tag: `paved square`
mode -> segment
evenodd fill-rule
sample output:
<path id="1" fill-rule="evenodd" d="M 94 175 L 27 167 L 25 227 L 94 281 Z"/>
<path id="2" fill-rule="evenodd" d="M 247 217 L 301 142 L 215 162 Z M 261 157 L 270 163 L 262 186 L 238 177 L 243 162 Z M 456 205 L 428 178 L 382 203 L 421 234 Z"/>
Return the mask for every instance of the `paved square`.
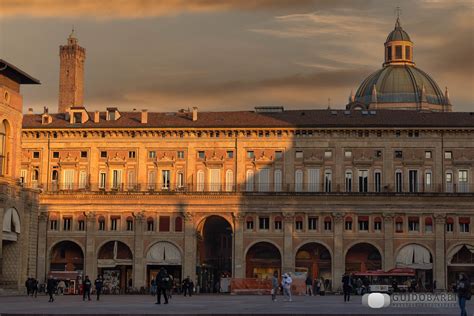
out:
<path id="1" fill-rule="evenodd" d="M 39 314 L 43 315 L 52 314 L 101 314 L 141 315 L 145 314 L 208 315 L 293 315 L 297 314 L 306 315 L 386 315 L 459 315 L 459 307 L 443 308 L 428 307 L 422 308 L 396 308 L 390 307 L 380 310 L 376 310 L 362 306 L 360 296 L 353 297 L 349 303 L 344 303 L 342 296 L 309 297 L 305 296 L 297 296 L 293 298 L 293 302 L 284 302 L 282 296 L 278 297 L 278 302 L 272 302 L 269 296 L 240 296 L 218 295 L 199 295 L 191 297 L 173 296 L 168 305 L 155 305 L 156 298 L 142 295 L 132 296 L 103 296 L 100 301 L 82 301 L 82 296 L 57 296 L 54 303 L 48 303 L 48 297 L 42 295 L 37 298 L 22 296 L 0 297 L 0 316 L 11 314 Z M 468 306 L 468 315 L 472 315 L 474 311 L 474 301 L 469 301 Z"/>

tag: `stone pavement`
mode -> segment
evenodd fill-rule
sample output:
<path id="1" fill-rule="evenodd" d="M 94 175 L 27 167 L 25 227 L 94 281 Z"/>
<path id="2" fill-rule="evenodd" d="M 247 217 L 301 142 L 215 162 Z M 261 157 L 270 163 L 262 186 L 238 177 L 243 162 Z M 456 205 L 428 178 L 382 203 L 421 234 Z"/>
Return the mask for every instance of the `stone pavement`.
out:
<path id="1" fill-rule="evenodd" d="M 57 315 L 61 314 L 116 315 L 136 315 L 157 314 L 180 315 L 310 315 L 408 315 L 459 315 L 459 308 L 437 308 L 433 307 L 417 308 L 396 308 L 390 307 L 383 309 L 377 310 L 362 306 L 360 296 L 353 297 L 350 303 L 344 303 L 342 296 L 309 297 L 305 296 L 297 296 L 293 298 L 293 302 L 284 302 L 280 295 L 277 302 L 271 302 L 270 296 L 241 296 L 219 295 L 200 295 L 191 297 L 173 296 L 168 305 L 154 305 L 156 299 L 151 296 L 142 295 L 118 296 L 111 295 L 103 296 L 99 302 L 94 300 L 83 302 L 81 296 L 57 296 L 54 303 L 48 303 L 48 297 L 43 295 L 36 298 L 21 296 L 0 297 L 0 316 L 15 314 L 31 314 L 44 315 L 53 314 Z M 468 315 L 474 315 L 474 301 L 469 301 L 468 306 Z"/>

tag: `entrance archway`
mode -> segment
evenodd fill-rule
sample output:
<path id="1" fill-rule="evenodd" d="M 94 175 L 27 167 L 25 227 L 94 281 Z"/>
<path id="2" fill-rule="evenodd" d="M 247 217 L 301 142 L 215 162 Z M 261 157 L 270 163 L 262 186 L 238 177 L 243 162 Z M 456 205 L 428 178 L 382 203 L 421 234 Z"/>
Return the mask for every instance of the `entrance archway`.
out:
<path id="1" fill-rule="evenodd" d="M 50 252 L 50 261 L 48 274 L 58 279 L 64 281 L 66 286 L 65 291 L 68 293 L 78 293 L 79 285 L 82 281 L 84 266 L 84 254 L 82 248 L 75 241 L 66 240 L 58 243 L 53 246 Z"/>
<path id="2" fill-rule="evenodd" d="M 305 243 L 302 247 L 301 246 L 298 250 L 295 257 L 295 267 L 297 272 L 305 272 L 314 279 L 316 278 L 331 279 L 331 263 L 331 255 L 328 249 L 323 245 L 319 243 L 315 242 Z"/>
<path id="3" fill-rule="evenodd" d="M 348 273 L 359 272 L 363 272 L 377 270 L 382 270 L 382 257 L 378 249 L 374 246 L 368 243 L 357 243 L 350 248 L 347 252 L 345 258 L 345 271 Z"/>
<path id="4" fill-rule="evenodd" d="M 146 258 L 147 268 L 147 281 L 149 285 L 153 279 L 155 279 L 161 267 L 165 268 L 170 275 L 172 275 L 174 281 L 177 285 L 181 284 L 182 278 L 182 257 L 180 249 L 172 243 L 165 241 L 161 241 L 154 244 L 147 252 Z"/>
<path id="5" fill-rule="evenodd" d="M 427 290 L 431 290 L 433 285 L 433 257 L 430 251 L 425 247 L 421 245 L 415 244 L 409 244 L 402 247 L 398 252 L 396 259 L 396 267 L 403 268 L 408 268 L 415 269 L 416 273 L 417 290 L 422 291 Z"/>
<path id="6" fill-rule="evenodd" d="M 470 280 L 474 280 L 474 245 L 470 244 L 461 244 L 452 248 L 447 257 L 447 261 L 448 285 L 448 289 L 452 289 L 452 286 L 456 284 L 460 273 L 462 272 L 466 274 Z"/>
<path id="7" fill-rule="evenodd" d="M 133 285 L 133 276 L 132 272 L 133 262 L 133 254 L 129 247 L 123 242 L 115 240 L 116 241 L 110 241 L 101 246 L 98 252 L 98 259 L 97 261 L 98 273 L 103 276 L 105 292 L 114 293 L 125 293 L 128 286 Z"/>
<path id="8" fill-rule="evenodd" d="M 246 258 L 246 278 L 271 278 L 274 272 L 274 271 L 278 271 L 279 276 L 281 273 L 281 255 L 279 250 L 276 246 L 271 243 L 267 242 L 259 242 L 250 247 L 251 248 L 247 251 Z"/>
<path id="9" fill-rule="evenodd" d="M 20 277 L 21 265 L 18 264 L 18 259 L 22 257 L 21 254 L 22 250 L 21 246 L 21 242 L 18 242 L 21 231 L 21 225 L 19 215 L 15 208 L 9 208 L 5 210 L 3 217 L 2 239 L 0 240 L 3 254 L 0 258 L 0 281 L 17 282 Z"/>
<path id="10" fill-rule="evenodd" d="M 232 241 L 233 235 L 231 226 L 227 220 L 220 216 L 212 215 L 205 219 L 198 228 L 198 237 L 197 248 L 198 262 L 197 273 L 198 283 L 202 292 L 207 293 L 218 292 L 220 287 L 220 279 L 231 277 L 232 269 Z"/>

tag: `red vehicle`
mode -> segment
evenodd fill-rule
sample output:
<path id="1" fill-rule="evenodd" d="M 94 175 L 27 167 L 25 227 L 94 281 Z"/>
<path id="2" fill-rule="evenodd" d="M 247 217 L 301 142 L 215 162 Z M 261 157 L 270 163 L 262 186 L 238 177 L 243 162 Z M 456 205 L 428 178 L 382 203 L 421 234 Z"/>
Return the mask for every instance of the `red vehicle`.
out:
<path id="1" fill-rule="evenodd" d="M 410 290 L 411 285 L 416 279 L 416 273 L 414 269 L 406 268 L 395 268 L 386 272 L 382 270 L 359 272 L 353 273 L 353 281 L 360 294 L 363 294 L 369 292 L 382 292 L 391 293 L 395 291 L 405 292 Z M 363 286 L 360 286 L 361 282 Z"/>

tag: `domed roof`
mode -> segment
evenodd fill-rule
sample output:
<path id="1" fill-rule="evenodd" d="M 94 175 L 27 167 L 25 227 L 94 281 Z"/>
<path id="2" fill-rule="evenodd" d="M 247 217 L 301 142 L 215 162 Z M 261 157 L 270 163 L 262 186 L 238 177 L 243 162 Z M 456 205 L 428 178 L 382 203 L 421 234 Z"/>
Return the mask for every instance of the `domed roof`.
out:
<path id="1" fill-rule="evenodd" d="M 356 93 L 354 101 L 367 105 L 373 102 L 373 93 L 376 93 L 376 103 L 415 103 L 426 102 L 431 104 L 444 105 L 450 103 L 445 98 L 442 92 L 434 80 L 426 73 L 412 65 L 389 65 L 375 72 L 363 81 Z M 375 92 L 373 91 L 375 86 Z"/>
<path id="2" fill-rule="evenodd" d="M 395 41 L 410 41 L 411 43 L 411 40 L 409 36 L 403 29 L 401 26 L 399 19 L 397 17 L 397 19 L 394 30 L 390 32 L 386 40 L 386 42 Z"/>

